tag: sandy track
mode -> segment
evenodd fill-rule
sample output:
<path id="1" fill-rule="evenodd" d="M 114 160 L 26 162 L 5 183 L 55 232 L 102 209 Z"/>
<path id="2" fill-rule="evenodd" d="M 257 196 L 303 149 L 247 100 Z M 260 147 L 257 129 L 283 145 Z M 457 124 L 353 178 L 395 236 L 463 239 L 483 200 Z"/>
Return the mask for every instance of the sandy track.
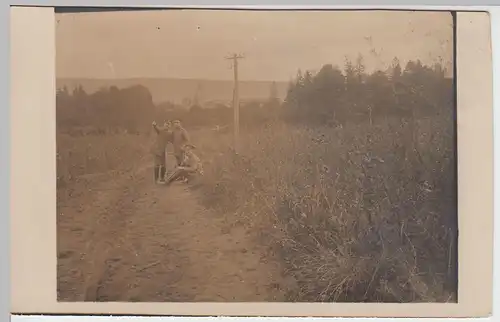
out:
<path id="1" fill-rule="evenodd" d="M 152 181 L 151 168 L 146 160 L 143 165 L 128 173 L 123 173 L 113 178 L 94 177 L 79 188 L 80 193 L 59 204 L 58 225 L 58 301 L 145 301 L 149 302 L 172 301 L 283 301 L 283 295 L 279 288 L 280 281 L 279 268 L 275 262 L 266 257 L 267 251 L 265 245 L 259 245 L 243 225 L 237 225 L 231 219 L 214 213 L 201 206 L 195 193 L 185 185 L 176 183 L 168 187 L 155 185 Z M 84 187 L 93 187 L 90 191 Z"/>

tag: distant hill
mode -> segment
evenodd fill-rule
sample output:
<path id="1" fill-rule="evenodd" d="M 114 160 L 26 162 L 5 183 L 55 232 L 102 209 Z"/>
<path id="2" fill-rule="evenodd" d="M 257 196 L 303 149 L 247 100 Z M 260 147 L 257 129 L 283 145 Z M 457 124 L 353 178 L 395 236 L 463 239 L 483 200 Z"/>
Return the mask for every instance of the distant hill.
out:
<path id="1" fill-rule="evenodd" d="M 92 93 L 104 87 L 116 86 L 118 88 L 124 88 L 136 85 L 142 85 L 149 89 L 155 103 L 159 103 L 168 101 L 180 104 L 185 99 L 193 99 L 198 88 L 200 88 L 199 93 L 199 98 L 201 102 L 214 100 L 225 101 L 231 101 L 233 92 L 233 81 L 213 80 L 153 78 L 109 79 L 88 79 L 66 78 L 57 78 L 56 85 L 58 89 L 66 86 L 70 91 L 80 84 L 88 94 Z M 240 96 L 242 100 L 255 99 L 265 99 L 269 97 L 272 85 L 272 81 L 240 81 Z M 276 82 L 276 88 L 278 97 L 284 99 L 286 95 L 288 83 L 284 82 Z"/>

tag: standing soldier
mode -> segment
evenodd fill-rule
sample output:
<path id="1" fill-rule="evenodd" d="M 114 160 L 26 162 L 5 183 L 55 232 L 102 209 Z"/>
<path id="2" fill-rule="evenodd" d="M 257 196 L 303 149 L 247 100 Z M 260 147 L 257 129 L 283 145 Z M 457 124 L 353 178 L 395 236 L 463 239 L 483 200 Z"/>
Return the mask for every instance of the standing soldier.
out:
<path id="1" fill-rule="evenodd" d="M 158 127 L 155 121 L 152 124 L 153 128 L 156 132 L 156 136 L 152 151 L 154 159 L 154 178 L 155 182 L 160 184 L 164 183 L 164 180 L 166 172 L 166 148 L 168 143 L 171 139 L 171 135 L 166 126 Z"/>
<path id="2" fill-rule="evenodd" d="M 172 140 L 174 151 L 174 155 L 177 162 L 177 166 L 180 166 L 182 162 L 184 157 L 184 153 L 183 149 L 184 145 L 188 144 L 190 140 L 189 141 L 189 136 L 186 130 L 182 126 L 180 120 L 175 120 L 173 123 L 172 136 Z"/>
<path id="3" fill-rule="evenodd" d="M 168 159 L 168 154 L 167 147 L 168 143 L 171 143 L 172 145 L 172 137 L 173 139 L 172 132 L 172 123 L 169 119 L 169 121 L 164 121 L 163 127 L 166 132 L 168 133 L 167 137 L 167 143 L 165 147 L 165 160 L 169 160 Z M 167 161 L 165 162 L 168 163 Z"/>

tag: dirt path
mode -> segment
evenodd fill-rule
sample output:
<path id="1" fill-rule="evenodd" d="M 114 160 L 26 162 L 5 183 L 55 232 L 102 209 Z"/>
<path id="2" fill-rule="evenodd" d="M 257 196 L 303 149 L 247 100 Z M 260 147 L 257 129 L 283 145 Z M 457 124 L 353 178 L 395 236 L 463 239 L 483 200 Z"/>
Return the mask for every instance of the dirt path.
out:
<path id="1" fill-rule="evenodd" d="M 201 206 L 196 195 L 185 185 L 176 183 L 168 187 L 155 185 L 152 181 L 152 169 L 146 162 L 131 173 L 122 173 L 113 180 L 106 180 L 96 177 L 81 185 L 81 195 L 75 195 L 59 206 L 58 226 L 58 297 L 60 301 L 216 301 L 283 301 L 283 295 L 279 288 L 280 281 L 279 266 L 267 257 L 267 247 L 258 244 L 248 231 L 241 225 L 234 225 L 231 220 L 206 209 Z M 93 187 L 91 191 L 84 191 L 86 187 Z"/>

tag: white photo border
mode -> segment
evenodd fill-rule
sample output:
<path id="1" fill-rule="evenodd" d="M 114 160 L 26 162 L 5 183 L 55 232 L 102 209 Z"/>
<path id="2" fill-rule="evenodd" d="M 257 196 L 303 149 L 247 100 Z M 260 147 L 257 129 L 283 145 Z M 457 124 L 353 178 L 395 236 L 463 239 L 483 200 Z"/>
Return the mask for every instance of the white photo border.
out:
<path id="1" fill-rule="evenodd" d="M 495 43 L 495 39 L 500 39 L 500 9 L 492 8 L 478 7 L 470 8 L 470 7 L 466 9 L 469 10 L 482 11 L 486 10 L 490 12 L 491 19 L 492 31 L 491 35 L 493 44 L 492 45 L 494 51 L 493 56 L 495 56 L 500 53 L 497 49 L 500 45 L 500 44 Z M 23 119 L 24 123 L 28 122 L 28 127 L 31 121 L 36 129 L 47 131 L 51 131 L 55 129 L 55 111 L 48 111 L 49 114 L 43 115 L 44 120 L 52 118 L 53 120 L 47 123 L 42 127 L 40 127 L 40 120 L 34 119 L 29 120 Z M 377 9 L 407 9 L 411 8 L 413 9 L 436 10 L 458 10 L 457 7 L 425 7 L 413 6 L 409 7 L 401 6 L 376 6 Z M 27 321 L 32 321 L 32 319 L 45 319 L 49 321 L 48 319 L 60 319 L 68 320 L 68 316 L 48 316 L 44 317 L 40 316 L 14 315 L 12 320 L 22 321 L 20 320 Z M 9 126 L 4 127 L 3 130 L 7 132 L 7 138 L 8 134 L 12 134 L 12 132 L 16 131 L 16 121 L 12 115 L 14 114 L 17 116 L 21 115 L 18 112 L 14 113 L 11 109 L 10 113 L 12 118 L 10 118 L 11 122 L 11 127 L 9 133 Z M 105 319 L 111 319 L 115 320 L 121 318 L 119 317 L 106 317 L 102 316 L 100 317 L 92 316 L 94 317 L 86 316 L 76 316 L 71 318 L 72 319 L 95 319 L 95 320 L 100 319 L 100 320 Z M 53 61 L 52 63 L 39 68 L 35 70 L 37 72 L 41 70 L 41 74 L 45 73 L 52 68 L 52 73 L 55 74 L 55 65 Z M 50 178 L 49 181 L 44 181 L 42 182 L 46 182 L 45 190 L 46 196 L 45 194 L 44 198 L 50 198 L 51 193 L 49 188 L 48 190 L 47 187 L 55 189 L 55 181 L 53 185 Z M 34 175 L 36 176 L 35 180 L 44 180 L 49 177 L 55 173 L 55 169 L 53 169 L 53 172 L 42 174 L 39 173 Z M 41 88 L 40 93 L 32 94 L 33 96 L 40 95 L 45 99 L 46 99 L 50 102 L 52 94 L 44 92 L 43 93 Z M 495 70 L 495 74 L 494 78 L 496 79 L 500 73 L 500 68 L 497 66 L 499 65 L 494 59 L 493 66 Z M 3 167 L 3 171 L 9 171 L 11 175 L 11 180 L 16 177 L 11 174 L 15 174 L 15 170 L 14 170 L 9 166 Z M 10 234 L 11 238 L 10 237 L 11 244 L 13 239 L 14 238 L 22 238 L 19 233 L 15 234 L 15 230 L 11 230 Z M 40 76 L 44 77 L 45 81 L 49 83 L 48 87 L 49 86 L 55 86 L 55 84 L 49 85 L 52 80 L 53 75 L 45 75 Z M 11 268 L 11 276 L 20 273 L 20 265 L 14 268 L 16 269 Z M 19 184 L 14 181 L 11 181 L 9 190 L 14 193 L 16 192 L 14 185 Z M 10 147 L 9 152 L 12 153 L 13 145 L 9 139 L 7 139 L 6 147 Z M 357 8 L 354 6 L 347 6 L 349 7 L 344 6 L 340 7 L 335 6 L 333 9 L 346 9 L 348 8 L 353 9 Z M 13 220 L 15 222 L 12 218 L 10 219 L 11 225 L 8 224 L 10 218 L 6 218 L 7 220 L 7 224 L 2 226 L 7 228 L 12 227 Z M 42 308 L 36 311 L 47 314 L 53 313 L 57 313 L 55 312 L 46 311 Z M 17 106 L 14 102 L 16 101 L 15 98 L 10 98 L 12 99 L 11 104 L 5 105 L 3 106 L 7 106 L 14 105 L 10 108 Z M 13 201 L 15 205 L 15 199 L 15 195 L 11 194 L 10 198 L 11 206 Z M 204 317 L 195 318 L 191 317 L 186 317 L 183 319 L 197 319 L 195 320 L 204 319 L 209 319 Z M 47 26 L 43 25 L 44 26 L 37 26 L 38 29 L 51 28 L 51 25 Z M 15 163 L 12 154 L 9 159 L 12 166 Z M 480 296 L 477 294 L 467 294 L 467 296 L 472 298 Z M 9 308 L 9 311 L 15 310 L 15 307 L 11 306 L 16 304 L 15 300 Z M 9 112 L 7 107 L 6 109 L 7 115 L 4 119 L 8 121 L 9 119 Z M 492 83 L 495 87 L 495 92 L 500 92 L 496 89 L 500 89 L 496 83 Z M 55 143 L 54 145 L 47 141 L 43 142 L 49 144 L 50 148 L 55 148 Z M 8 296 L 11 296 L 12 292 L 16 292 L 16 288 L 12 290 L 8 291 Z M 459 84 L 459 88 L 460 86 L 460 71 L 458 71 L 457 76 Z M 25 137 L 22 139 L 29 143 L 30 137 L 28 134 L 28 137 Z M 15 210 L 15 208 L 11 208 L 8 213 L 7 211 L 6 217 L 9 217 L 10 212 Z M 96 303 L 101 307 L 108 305 L 110 305 L 106 303 Z M 274 320 L 277 318 L 257 318 L 263 320 Z M 15 253 L 11 251 L 11 259 L 17 256 Z M 372 310 L 375 314 L 379 310 L 375 307 L 373 307 Z M 37 303 L 31 303 L 31 307 L 37 307 Z M 12 85 L 12 79 L 16 77 L 16 75 L 11 75 L 11 87 Z M 54 224 L 50 222 L 43 227 L 47 227 Z M 462 157 L 468 158 L 467 157 L 472 152 L 469 152 Z M 46 234 L 43 231 L 44 228 L 39 228 L 41 229 L 40 234 Z M 89 1 L 85 4 L 88 6 L 93 4 Z M 458 98 L 460 105 L 460 88 L 458 92 L 459 97 Z M 498 256 L 495 256 L 495 264 L 498 264 L 497 260 Z M 469 148 L 469 146 L 464 150 L 462 150 L 464 154 Z M 55 226 L 48 231 L 52 231 L 55 232 Z M 55 298 L 55 285 L 53 286 L 54 290 L 53 292 L 54 294 L 54 300 Z M 16 153 L 16 160 L 21 156 Z M 240 320 L 241 318 L 224 318 L 227 319 L 236 319 Z M 158 318 L 160 319 L 165 320 L 170 318 L 165 317 L 165 318 Z M 9 66 L 11 66 L 10 60 L 7 60 Z M 31 290 L 35 293 L 38 291 L 35 289 Z M 153 319 L 153 317 L 149 318 L 140 318 L 143 319 Z M 409 304 L 412 306 L 418 305 L 420 304 Z M 497 178 L 496 173 L 494 173 L 495 177 L 495 181 Z M 496 270 L 498 270 L 498 265 L 495 265 Z M 130 306 L 130 304 L 122 303 L 127 306 Z M 43 40 L 39 40 L 40 43 L 43 43 L 44 38 Z M 26 103 L 30 100 L 26 101 L 22 101 L 22 103 Z M 210 306 L 214 306 L 214 304 L 206 304 Z M 5 97 L 11 96 L 13 94 L 9 94 Z M 169 317 L 177 319 L 180 317 Z M 123 3 L 118 6 L 125 6 Z M 31 74 L 33 75 L 34 71 L 32 69 Z M 495 135 L 498 132 L 495 128 Z M 432 305 L 442 305 L 440 304 L 429 304 Z M 28 83 L 33 83 L 33 81 L 28 81 Z M 498 113 L 494 113 L 495 118 Z M 490 155 L 494 151 L 489 151 Z M 49 168 L 50 168 L 50 164 L 46 164 Z M 32 205 L 32 207 L 38 207 L 36 205 Z M 4 234 L 4 236 L 9 236 L 9 234 Z M 26 300 L 30 301 L 30 298 L 26 298 Z M 405 304 L 395 304 L 398 305 L 407 305 Z M 492 113 L 487 111 L 486 111 L 484 113 Z M 54 215 L 55 213 L 55 204 L 54 206 Z M 462 232 L 466 227 L 460 230 Z M 372 304 L 378 306 L 381 304 Z M 494 290 L 498 289 L 498 287 L 495 287 Z M 322 8 L 326 8 L 325 6 L 321 6 Z M 365 7 L 361 9 L 369 9 Z M 54 42 L 54 38 L 50 41 Z M 43 88 L 47 89 L 47 86 L 43 87 Z M 495 99 L 495 103 L 499 100 Z M 496 278 L 494 282 L 496 286 Z M 486 158 L 489 155 L 486 153 Z M 494 225 L 497 225 L 496 220 Z M 464 237 L 461 234 L 460 238 Z M 495 240 L 496 241 L 498 240 L 498 236 Z M 495 276 L 498 275 L 495 271 Z M 156 305 L 163 305 L 161 304 L 153 304 Z M 298 305 L 296 304 L 288 304 L 291 305 Z M 148 306 L 143 306 L 145 309 Z M 24 109 L 26 113 L 26 106 Z M 126 318 L 122 316 L 121 319 Z M 198 304 L 191 304 L 194 305 L 200 305 Z M 340 319 L 341 318 L 336 318 L 336 320 Z M 71 5 L 75 5 L 73 2 Z M 319 8 L 316 5 L 315 8 Z M 7 18 L 5 21 L 9 21 Z M 482 75 L 484 76 L 484 70 Z M 4 256 L 7 258 L 10 256 Z M 140 305 L 143 303 L 137 303 Z M 118 312 L 112 312 L 115 314 Z M 13 36 L 10 40 L 12 41 Z M 53 244 L 55 250 L 55 243 L 54 245 Z M 358 304 L 352 304 L 355 305 L 360 305 Z M 234 5 L 230 7 L 235 7 Z M 297 9 L 299 7 L 294 7 Z M 37 115 L 36 113 L 32 115 Z M 472 149 L 475 147 L 470 147 Z M 486 236 L 488 233 L 486 231 Z M 225 303 L 221 305 L 226 305 Z M 282 319 L 281 317 L 277 319 Z M 47 9 L 51 10 L 48 8 L 44 8 Z M 19 112 L 22 114 L 23 112 Z M 45 136 L 43 139 L 45 140 Z M 13 236 L 17 235 L 17 237 Z M 490 317 L 490 319 L 492 318 L 494 317 Z M 242 8 L 241 6 L 238 7 Z M 460 189 L 459 194 L 460 196 Z M 6 161 L 9 162 L 9 160 Z M 10 214 L 13 215 L 13 213 Z M 164 4 L 167 5 L 169 4 Z M 261 7 L 263 6 L 258 6 Z M 459 44 L 459 39 L 458 42 Z M 36 76 L 31 76 L 34 77 Z M 460 137 L 460 132 L 459 135 Z M 7 154 L 2 154 L 5 155 Z M 496 194 L 496 189 L 495 192 Z M 6 238 L 8 237 L 3 237 Z M 54 270 L 55 272 L 55 267 Z M 460 302 L 460 297 L 459 300 Z M 63 313 L 65 312 L 60 312 Z M 133 317 L 136 318 L 138 317 Z M 363 319 L 365 318 L 360 318 Z"/>

